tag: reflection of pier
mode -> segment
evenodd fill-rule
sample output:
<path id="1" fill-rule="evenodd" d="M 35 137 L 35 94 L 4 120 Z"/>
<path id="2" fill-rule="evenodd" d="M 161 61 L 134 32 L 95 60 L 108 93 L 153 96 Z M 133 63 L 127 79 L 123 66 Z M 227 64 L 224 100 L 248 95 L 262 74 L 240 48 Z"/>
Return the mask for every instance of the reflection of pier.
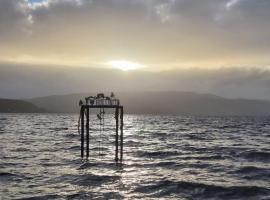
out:
<path id="1" fill-rule="evenodd" d="M 110 97 L 106 96 L 102 93 L 101 93 L 96 96 L 85 97 L 85 101 L 84 103 L 81 99 L 80 103 L 80 122 L 81 130 L 80 128 L 81 138 L 81 156 L 83 159 L 84 155 L 84 151 L 86 154 L 86 158 L 89 158 L 89 133 L 90 119 L 89 121 L 90 113 L 90 109 L 92 108 L 96 109 L 94 108 L 100 109 L 100 111 L 98 115 L 97 113 L 97 117 L 100 121 L 100 126 L 105 124 L 104 123 L 104 113 L 105 115 L 104 109 L 108 108 L 113 109 L 115 109 L 115 118 L 116 122 L 115 133 L 115 161 L 118 162 L 119 160 L 119 147 L 120 149 L 120 160 L 122 163 L 123 157 L 123 107 L 120 103 L 119 99 L 115 98 L 113 93 L 112 92 Z M 120 138 L 119 135 L 119 116 L 120 118 Z M 86 142 L 86 147 L 84 146 L 85 144 Z M 102 121 L 103 119 L 103 123 L 102 125 Z M 119 142 L 120 139 L 120 144 Z"/>

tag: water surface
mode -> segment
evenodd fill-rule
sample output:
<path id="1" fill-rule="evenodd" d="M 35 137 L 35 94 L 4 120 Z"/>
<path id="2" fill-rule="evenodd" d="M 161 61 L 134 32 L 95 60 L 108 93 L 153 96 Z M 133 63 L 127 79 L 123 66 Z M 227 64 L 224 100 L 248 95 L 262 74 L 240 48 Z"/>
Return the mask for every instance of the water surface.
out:
<path id="1" fill-rule="evenodd" d="M 1 199 L 153 199 L 157 198 L 168 199 L 270 199 L 270 117 L 203 117 L 126 115 L 124 121 L 124 162 L 121 166 L 114 163 L 114 120 L 112 115 L 106 115 L 104 133 L 100 131 L 99 123 L 94 115 L 91 118 L 91 142 L 90 161 L 80 160 L 80 137 L 77 130 L 78 115 L 62 114 L 0 114 L 0 189 Z"/>

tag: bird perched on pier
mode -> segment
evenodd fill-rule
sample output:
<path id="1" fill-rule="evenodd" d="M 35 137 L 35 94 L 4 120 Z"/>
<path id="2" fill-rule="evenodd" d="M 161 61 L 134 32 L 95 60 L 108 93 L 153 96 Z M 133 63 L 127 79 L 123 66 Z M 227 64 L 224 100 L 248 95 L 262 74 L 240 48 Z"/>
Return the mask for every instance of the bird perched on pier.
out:
<path id="1" fill-rule="evenodd" d="M 112 91 L 110 97 L 113 98 L 115 97 L 114 93 Z"/>

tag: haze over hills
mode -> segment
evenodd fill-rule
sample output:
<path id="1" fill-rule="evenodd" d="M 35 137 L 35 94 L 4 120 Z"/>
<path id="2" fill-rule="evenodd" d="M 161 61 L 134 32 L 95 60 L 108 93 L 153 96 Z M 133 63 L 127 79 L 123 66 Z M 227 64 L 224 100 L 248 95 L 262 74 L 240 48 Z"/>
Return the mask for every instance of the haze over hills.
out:
<path id="1" fill-rule="evenodd" d="M 98 91 L 115 91 L 124 106 L 127 113 L 142 114 L 174 114 L 197 115 L 270 115 L 270 107 L 269 103 L 270 97 L 270 70 L 264 70 L 256 67 L 250 68 L 232 68 L 206 69 L 193 68 L 187 69 L 171 70 L 159 72 L 141 71 L 133 71 L 125 72 L 113 69 L 86 68 L 76 67 L 31 65 L 11 63 L 0 63 L 0 93 L 2 98 L 13 99 L 24 99 L 33 104 L 49 112 L 78 113 L 78 101 L 90 95 L 81 91 L 92 91 L 94 96 Z M 68 94 L 62 95 L 48 96 L 51 94 Z M 258 99 L 266 99 L 264 100 L 245 100 L 248 99 Z M 44 97 L 30 99 L 30 98 L 40 96 Z M 30 108 L 28 112 L 33 112 Z M 20 109 L 16 112 L 21 112 Z"/>
<path id="2" fill-rule="evenodd" d="M 189 92 L 118 92 L 116 95 L 121 101 L 125 108 L 125 112 L 133 114 L 168 114 L 179 115 L 177 114 L 186 115 L 270 115 L 270 101 L 238 99 L 229 99 L 209 94 L 201 94 Z M 78 113 L 79 109 L 78 102 L 85 97 L 96 94 L 90 93 L 82 93 L 78 94 L 58 95 L 28 99 L 28 101 L 50 112 L 69 113 Z"/>
<path id="3" fill-rule="evenodd" d="M 185 68 L 160 71 L 143 71 L 139 70 L 129 71 L 124 71 L 113 69 L 93 68 L 58 66 L 37 65 L 9 63 L 0 63 L 0 94 L 1 98 L 18 99 L 25 99 L 42 96 L 48 96 L 52 94 L 59 94 L 82 93 L 86 91 L 98 92 L 101 91 L 112 91 L 119 92 L 123 91 L 130 92 L 155 91 L 188 91 L 198 93 L 208 93 L 227 98 L 259 99 L 270 100 L 270 70 L 264 69 L 257 67 L 248 67 L 244 68 L 236 67 L 222 67 L 215 69 L 193 68 L 185 69 Z"/>

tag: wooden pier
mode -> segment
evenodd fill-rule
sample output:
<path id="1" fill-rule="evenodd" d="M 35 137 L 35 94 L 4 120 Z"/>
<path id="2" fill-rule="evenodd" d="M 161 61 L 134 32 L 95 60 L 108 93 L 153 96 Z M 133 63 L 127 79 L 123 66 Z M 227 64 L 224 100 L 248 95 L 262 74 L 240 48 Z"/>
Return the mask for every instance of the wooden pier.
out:
<path id="1" fill-rule="evenodd" d="M 114 95 L 112 92 L 110 97 L 106 97 L 103 93 L 101 93 L 96 96 L 92 96 L 85 98 L 85 102 L 84 103 L 81 99 L 80 103 L 80 117 L 79 124 L 80 122 L 81 146 L 81 158 L 89 158 L 89 147 L 90 141 L 89 137 L 90 123 L 90 110 L 93 109 L 100 109 L 100 113 L 96 115 L 101 122 L 102 118 L 104 120 L 105 109 L 113 109 L 116 111 L 114 112 L 115 118 L 115 161 L 118 162 L 118 161 L 122 162 L 123 160 L 123 124 L 124 126 L 123 118 L 124 110 L 122 105 L 120 105 L 120 101 L 114 97 Z M 120 129 L 120 136 L 119 133 L 119 127 Z M 120 153 L 120 159 L 119 156 L 119 151 Z"/>

